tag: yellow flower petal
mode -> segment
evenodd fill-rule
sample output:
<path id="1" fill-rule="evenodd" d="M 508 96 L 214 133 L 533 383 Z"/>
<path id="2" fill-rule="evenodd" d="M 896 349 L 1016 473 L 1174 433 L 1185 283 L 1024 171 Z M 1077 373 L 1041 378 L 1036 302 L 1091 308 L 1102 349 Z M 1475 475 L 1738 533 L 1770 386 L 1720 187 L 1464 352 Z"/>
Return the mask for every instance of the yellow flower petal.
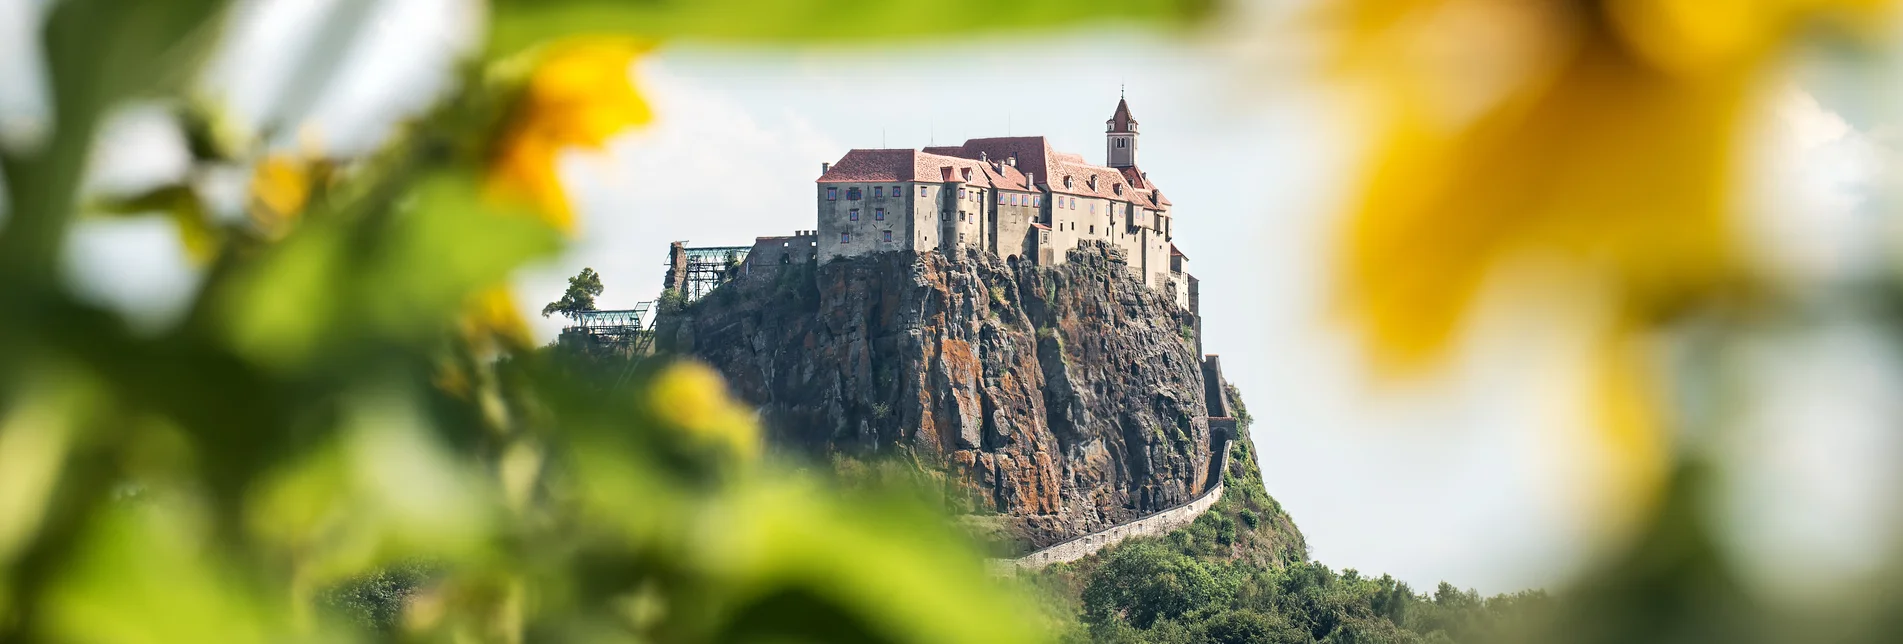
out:
<path id="1" fill-rule="evenodd" d="M 260 161 L 254 169 L 250 186 L 253 199 L 253 217 L 268 228 L 274 229 L 283 222 L 294 220 L 303 209 L 311 193 L 311 170 L 309 164 L 294 156 L 282 154 L 273 154 Z"/>
<path id="2" fill-rule="evenodd" d="M 1652 515 L 1661 499 L 1670 465 L 1667 413 L 1660 396 L 1662 384 L 1649 359 L 1652 355 L 1635 325 L 1619 324 L 1597 343 L 1591 378 L 1591 398 L 1603 454 L 1607 455 L 1598 502 L 1603 506 L 1602 517 L 1616 523 L 1608 532 L 1615 534 Z"/>
<path id="3" fill-rule="evenodd" d="M 1690 307 L 1709 304 L 1748 281 L 1750 272 L 1739 246 L 1732 202 L 1742 118 L 1758 84 L 1804 26 L 1822 18 L 1852 20 L 1886 8 L 1886 0 L 1584 0 L 1531 3 L 1508 0 L 1351 0 L 1329 10 L 1345 29 L 1335 53 L 1345 77 L 1371 86 L 1378 146 L 1361 199 L 1347 220 L 1338 257 L 1342 312 L 1363 334 L 1374 360 L 1386 373 L 1417 373 L 1442 363 L 1482 289 L 1503 267 L 1532 257 L 1579 272 L 1583 282 L 1609 285 L 1615 302 L 1591 379 L 1602 437 L 1613 458 L 1608 491 L 1627 507 L 1641 507 L 1663 483 L 1669 451 L 1661 379 L 1639 337 L 1642 331 Z M 1500 21 L 1533 27 L 1534 40 L 1501 36 Z M 1474 82 L 1461 71 L 1472 66 L 1505 88 Z M 1449 24 L 1484 38 L 1446 38 Z M 1491 93 L 1466 102 L 1477 86 Z M 1500 59 L 1512 65 L 1477 65 Z"/>
<path id="4" fill-rule="evenodd" d="M 506 287 L 496 286 L 477 292 L 469 301 L 461 322 L 463 336 L 475 345 L 480 346 L 489 338 L 501 339 L 514 347 L 526 347 L 532 344 L 531 335 L 512 294 Z"/>
<path id="5" fill-rule="evenodd" d="M 489 192 L 494 198 L 529 203 L 553 225 L 572 231 L 574 216 L 558 176 L 557 155 L 570 148 L 599 149 L 610 137 L 629 128 L 650 122 L 652 111 L 632 83 L 632 62 L 648 48 L 634 41 L 618 39 L 581 39 L 556 43 L 539 53 L 537 64 L 505 130 L 495 147 L 488 183 Z"/>
<path id="6" fill-rule="evenodd" d="M 1530 255 L 1556 257 L 1583 271 L 1611 278 L 1634 317 L 1650 320 L 1741 278 L 1730 199 L 1741 115 L 1772 55 L 1787 46 L 1797 27 L 1832 10 L 1874 11 L 1887 3 L 1876 0 L 1740 0 L 1721 9 L 1692 0 L 1503 4 L 1502 0 L 1362 0 L 1336 10 L 1349 27 L 1337 58 L 1376 86 L 1378 147 L 1360 204 L 1348 220 L 1340 256 L 1344 311 L 1364 329 L 1377 362 L 1397 372 L 1437 365 L 1488 276 L 1505 260 Z M 1467 119 L 1452 123 L 1425 104 L 1468 88 L 1453 68 L 1421 65 L 1408 47 L 1417 42 L 1446 43 L 1417 32 L 1445 26 L 1431 19 L 1451 15 L 1490 17 L 1543 28 L 1543 45 L 1493 53 L 1498 57 L 1540 53 L 1508 90 Z M 1551 15 L 1526 19 L 1529 9 Z M 1437 70 L 1447 77 L 1420 77 Z"/>
<path id="7" fill-rule="evenodd" d="M 649 405 L 661 419 L 687 431 L 703 440 L 723 447 L 747 460 L 757 457 L 761 448 L 761 438 L 753 412 L 746 406 L 732 399 L 728 394 L 724 379 L 710 367 L 698 362 L 683 361 L 672 364 L 655 379 L 648 394 Z"/>

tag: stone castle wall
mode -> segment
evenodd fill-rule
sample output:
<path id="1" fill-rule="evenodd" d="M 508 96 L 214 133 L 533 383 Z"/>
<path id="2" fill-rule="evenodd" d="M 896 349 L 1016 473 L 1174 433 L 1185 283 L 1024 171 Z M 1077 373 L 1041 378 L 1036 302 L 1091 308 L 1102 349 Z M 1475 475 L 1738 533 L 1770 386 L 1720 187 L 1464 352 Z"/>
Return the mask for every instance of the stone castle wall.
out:
<path id="1" fill-rule="evenodd" d="M 1131 538 L 1164 534 L 1192 522 L 1221 500 L 1232 440 L 1238 439 L 1238 421 L 1231 416 L 1230 406 L 1224 392 L 1226 382 L 1222 374 L 1219 355 L 1206 355 L 1200 365 L 1206 389 L 1207 421 L 1211 429 L 1212 467 L 1208 472 L 1209 482 L 1204 492 L 1186 503 L 1047 547 L 1015 559 L 993 559 L 991 565 L 995 572 L 1007 573 L 1014 569 L 1036 569 L 1053 564 L 1074 561 Z"/>
<path id="2" fill-rule="evenodd" d="M 1227 469 L 1230 441 L 1223 440 L 1215 459 L 1215 468 L 1211 473 L 1216 482 L 1202 494 L 1186 503 L 1128 522 L 1062 542 L 1015 559 L 991 559 L 991 567 L 997 572 L 1008 572 L 1012 569 L 1037 569 L 1053 564 L 1074 561 L 1133 537 L 1161 535 L 1193 522 L 1221 499 L 1224 489 L 1222 473 Z"/>

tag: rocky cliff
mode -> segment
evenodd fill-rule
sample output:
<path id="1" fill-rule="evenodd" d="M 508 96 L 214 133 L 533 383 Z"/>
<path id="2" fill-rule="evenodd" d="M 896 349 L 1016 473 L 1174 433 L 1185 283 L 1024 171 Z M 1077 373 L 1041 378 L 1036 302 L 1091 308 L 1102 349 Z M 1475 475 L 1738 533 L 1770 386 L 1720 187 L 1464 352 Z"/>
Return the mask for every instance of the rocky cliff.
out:
<path id="1" fill-rule="evenodd" d="M 952 473 L 998 515 L 1001 529 L 1030 546 L 1041 546 L 1183 503 L 1210 485 L 1210 433 L 1191 315 L 1133 277 L 1113 248 L 1076 249 L 1063 267 L 1038 267 L 974 252 L 952 259 L 937 253 L 884 253 L 814 266 L 810 263 L 727 284 L 700 301 L 663 313 L 656 332 L 660 350 L 696 355 L 724 372 L 737 394 L 760 407 L 774 448 L 801 452 L 900 455 Z"/>

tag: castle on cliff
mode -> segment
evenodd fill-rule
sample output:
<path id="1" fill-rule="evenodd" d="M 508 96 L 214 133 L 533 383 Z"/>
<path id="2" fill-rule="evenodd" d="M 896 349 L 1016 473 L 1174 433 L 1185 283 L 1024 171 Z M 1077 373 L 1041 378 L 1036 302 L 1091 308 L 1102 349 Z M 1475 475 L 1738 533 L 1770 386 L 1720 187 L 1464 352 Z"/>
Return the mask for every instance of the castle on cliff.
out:
<path id="1" fill-rule="evenodd" d="M 938 251 L 952 256 L 965 249 L 978 249 L 1009 260 L 1025 260 L 1048 266 L 1065 263 L 1067 250 L 1095 241 L 1121 250 L 1130 270 L 1150 287 L 1170 294 L 1179 306 L 1188 308 L 1192 281 L 1185 256 L 1174 247 L 1171 203 L 1137 164 L 1139 125 L 1122 99 L 1106 123 L 1105 164 L 1093 165 L 1077 154 L 1054 151 L 1044 136 L 969 139 L 963 145 L 904 149 L 852 149 L 834 163 L 822 164 L 822 175 L 816 180 L 817 227 L 791 236 L 759 238 L 746 256 L 748 265 L 815 259 L 820 262 L 890 251 Z"/>

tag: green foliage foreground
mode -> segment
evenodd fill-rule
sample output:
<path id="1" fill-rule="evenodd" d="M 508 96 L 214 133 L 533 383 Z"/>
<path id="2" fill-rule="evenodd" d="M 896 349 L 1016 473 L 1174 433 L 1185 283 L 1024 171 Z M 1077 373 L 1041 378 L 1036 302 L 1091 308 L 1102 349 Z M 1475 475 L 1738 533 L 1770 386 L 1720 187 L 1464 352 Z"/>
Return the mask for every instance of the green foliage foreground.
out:
<path id="1" fill-rule="evenodd" d="M 182 321 L 162 331 L 136 331 L 117 314 L 75 298 L 58 276 L 68 234 L 80 217 L 103 216 L 83 180 L 103 119 L 135 100 L 170 109 L 192 131 L 192 175 L 261 166 L 270 135 L 296 131 L 300 122 L 258 124 L 259 132 L 228 131 L 191 85 L 207 53 L 222 40 L 228 6 L 219 0 L 69 0 L 45 4 L 39 35 L 52 114 L 44 131 L 0 141 L 0 176 L 6 198 L 0 232 L 0 641 L 121 642 L 301 642 L 391 637 L 419 641 L 1015 642 L 1044 638 L 1022 600 L 985 574 L 979 555 L 937 515 L 893 495 L 845 492 L 761 460 L 749 412 L 735 407 L 703 368 L 650 366 L 608 387 L 522 345 L 519 316 L 499 286 L 522 264 L 558 253 L 564 238 L 547 220 L 484 197 L 487 167 L 524 86 L 524 56 L 548 40 L 641 25 L 623 35 L 770 40 L 858 37 L 873 30 L 813 31 L 868 6 L 859 2 L 799 2 L 796 16 L 761 2 L 502 1 L 490 3 L 488 41 L 465 60 L 449 94 L 364 158 L 313 160 L 309 181 L 289 181 L 273 225 L 210 215 L 194 184 L 163 186 L 129 208 L 171 218 L 203 261 L 204 278 Z M 1109 16 L 1149 21 L 1186 15 L 1191 2 L 1011 2 L 997 13 L 931 2 L 880 2 L 877 23 L 912 35 L 1065 25 Z M 299 52 L 288 101 L 312 101 L 336 89 L 341 43 L 369 25 L 365 1 L 330 4 L 314 22 L 328 46 Z M 429 575 L 404 575 L 403 562 L 429 561 Z M 380 607 L 406 596 L 400 617 Z"/>

